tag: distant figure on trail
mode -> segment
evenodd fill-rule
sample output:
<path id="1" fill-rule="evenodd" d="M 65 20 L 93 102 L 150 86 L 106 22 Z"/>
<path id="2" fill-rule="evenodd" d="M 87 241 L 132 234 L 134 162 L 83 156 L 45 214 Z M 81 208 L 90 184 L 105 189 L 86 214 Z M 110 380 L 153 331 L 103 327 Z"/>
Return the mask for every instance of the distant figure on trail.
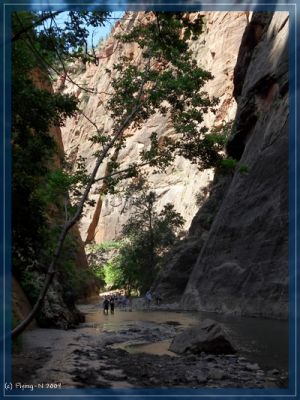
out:
<path id="1" fill-rule="evenodd" d="M 111 297 L 109 301 L 111 314 L 114 314 L 115 301 L 114 297 Z"/>
<path id="2" fill-rule="evenodd" d="M 103 312 L 104 314 L 108 314 L 109 305 L 109 301 L 106 297 L 105 300 L 103 302 Z"/>
<path id="3" fill-rule="evenodd" d="M 150 307 L 150 306 L 152 299 L 152 294 L 150 290 L 149 290 L 146 292 L 145 299 L 148 310 Z"/>

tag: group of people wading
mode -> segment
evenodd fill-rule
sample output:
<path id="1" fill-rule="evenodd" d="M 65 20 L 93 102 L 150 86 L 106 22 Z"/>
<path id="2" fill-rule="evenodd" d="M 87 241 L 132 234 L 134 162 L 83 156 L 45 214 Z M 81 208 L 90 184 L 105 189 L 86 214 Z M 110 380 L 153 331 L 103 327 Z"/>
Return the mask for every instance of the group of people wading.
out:
<path id="1" fill-rule="evenodd" d="M 132 311 L 132 302 L 130 297 L 118 292 L 106 297 L 105 295 L 103 303 L 103 313 L 107 315 L 109 313 L 109 309 L 111 314 L 114 314 L 115 307 L 117 306 L 121 309 L 125 311 L 130 310 L 128 311 Z"/>
<path id="2" fill-rule="evenodd" d="M 111 315 L 112 314 L 114 314 L 115 303 L 115 299 L 114 297 L 108 298 L 106 296 L 103 302 L 103 312 L 104 314 L 108 314 L 110 308 Z"/>
<path id="3" fill-rule="evenodd" d="M 121 293 L 117 292 L 110 295 L 105 296 L 102 304 L 103 306 L 103 313 L 108 316 L 109 312 L 109 309 L 111 314 L 114 314 L 115 306 L 118 306 L 121 310 L 126 311 L 132 311 L 132 301 L 131 297 Z M 156 305 L 160 305 L 162 301 L 162 296 L 157 292 L 153 292 L 151 289 L 146 292 L 144 299 L 144 305 L 149 311 L 152 301 Z"/>

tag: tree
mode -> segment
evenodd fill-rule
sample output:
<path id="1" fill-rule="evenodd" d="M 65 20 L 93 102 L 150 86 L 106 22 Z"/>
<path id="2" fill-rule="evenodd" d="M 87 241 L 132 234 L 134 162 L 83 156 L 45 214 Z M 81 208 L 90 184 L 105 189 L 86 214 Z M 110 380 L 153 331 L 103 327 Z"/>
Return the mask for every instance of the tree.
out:
<path id="1" fill-rule="evenodd" d="M 129 294 L 133 288 L 143 293 L 150 287 L 156 276 L 159 270 L 160 264 L 165 254 L 176 241 L 178 232 L 183 225 L 184 221 L 181 215 L 175 211 L 174 207 L 171 203 L 166 204 L 160 212 L 157 211 L 157 196 L 154 192 L 150 190 L 145 177 L 139 177 L 130 184 L 127 189 L 127 196 L 130 200 L 131 217 L 123 227 L 122 232 L 122 246 L 119 251 L 119 254 L 112 259 L 105 267 L 106 275 L 111 284 L 117 287 L 124 287 Z"/>
<path id="2" fill-rule="evenodd" d="M 75 188 L 82 179 L 77 173 L 70 176 L 62 171 L 63 157 L 53 134 L 53 126 L 62 126 L 66 118 L 74 116 L 77 112 L 77 101 L 74 97 L 60 93 L 53 93 L 51 86 L 50 76 L 53 71 L 50 66 L 56 69 L 59 64 L 54 38 L 59 35 L 60 58 L 66 60 L 79 56 L 79 49 L 87 35 L 87 29 L 71 27 L 81 17 L 80 13 L 71 13 L 70 28 L 62 32 L 59 28 L 55 34 L 53 26 L 48 29 L 48 41 L 44 31 L 40 26 L 54 14 L 42 13 L 21 12 L 12 14 L 12 26 L 13 31 L 12 42 L 12 123 L 11 138 L 13 159 L 12 172 L 12 209 L 13 213 L 12 244 L 13 273 L 22 284 L 33 305 L 39 296 L 39 283 L 34 272 L 45 273 L 52 257 L 60 227 L 64 222 L 66 205 L 70 206 L 68 199 L 68 189 Z M 102 12 L 97 14 L 89 13 L 84 18 L 97 18 L 100 26 L 107 14 Z M 65 253 L 69 253 L 77 245 L 69 239 Z M 65 265 L 64 254 L 60 254 L 60 268 Z"/>
<path id="3" fill-rule="evenodd" d="M 112 80 L 114 91 L 106 107 L 114 121 L 112 131 L 107 135 L 91 120 L 96 132 L 91 141 L 98 144 L 98 149 L 95 153 L 95 163 L 92 172 L 85 178 L 84 187 L 79 191 L 80 195 L 73 206 L 66 214 L 53 252 L 47 270 L 45 283 L 29 316 L 13 330 L 13 336 L 19 334 L 30 322 L 41 305 L 54 276 L 67 234 L 79 220 L 89 196 L 90 190 L 95 181 L 99 167 L 105 160 L 109 160 L 106 174 L 103 179 L 105 191 L 114 191 L 115 186 L 121 179 L 138 175 L 141 166 L 147 164 L 157 169 L 163 169 L 173 161 L 176 155 L 183 155 L 203 168 L 217 164 L 220 160 L 219 149 L 213 142 L 207 140 L 207 129 L 203 125 L 203 114 L 214 108 L 217 103 L 217 99 L 210 99 L 201 87 L 213 76 L 196 65 L 188 48 L 188 39 L 194 38 L 202 29 L 202 16 L 191 22 L 184 13 L 145 13 L 145 20 L 130 31 L 119 37 L 122 42 L 136 42 L 142 50 L 144 63 L 138 66 L 133 64 L 131 59 L 124 58 L 112 68 L 118 73 Z M 55 14 L 51 13 L 47 15 L 28 13 L 24 15 L 15 12 L 15 18 L 13 40 L 16 45 L 14 63 L 20 67 L 20 58 L 16 48 L 25 48 L 31 51 L 30 61 L 27 69 L 21 80 L 25 83 L 24 91 L 32 101 L 29 114 L 32 108 L 43 124 L 42 131 L 33 120 L 28 121 L 25 111 L 19 123 L 22 107 L 22 101 L 15 101 L 14 113 L 17 136 L 22 143 L 24 126 L 26 126 L 31 141 L 40 136 L 50 139 L 46 134 L 52 124 L 62 124 L 65 118 L 81 112 L 73 98 L 44 91 L 36 88 L 31 79 L 32 57 L 35 61 L 39 60 L 40 67 L 45 74 L 51 69 L 55 71 L 57 62 L 66 73 L 65 61 L 77 57 L 87 57 L 87 52 L 81 50 L 86 40 L 86 32 L 82 31 L 80 21 L 84 20 L 96 26 L 108 16 L 85 12 L 70 12 L 71 21 L 63 33 L 55 22 Z M 125 143 L 124 131 L 130 126 L 139 126 L 156 112 L 169 115 L 177 134 L 177 140 L 164 139 L 160 142 L 155 131 L 151 135 L 151 145 L 149 149 L 141 153 L 140 164 L 134 163 L 125 171 L 121 171 L 114 155 Z M 50 105 L 50 112 L 44 105 L 43 98 L 48 98 Z M 38 30 L 49 16 L 49 25 Z M 151 194 L 148 200 L 148 213 L 151 214 Z M 24 197 L 31 198 L 32 188 Z M 154 254 L 149 253 L 151 260 L 155 263 Z M 171 209 L 164 212 L 171 216 Z M 23 99 L 21 94 L 14 99 Z M 16 94 L 20 89 L 15 85 Z M 15 73 L 13 79 L 18 79 Z M 112 72 L 107 70 L 108 75 Z"/>

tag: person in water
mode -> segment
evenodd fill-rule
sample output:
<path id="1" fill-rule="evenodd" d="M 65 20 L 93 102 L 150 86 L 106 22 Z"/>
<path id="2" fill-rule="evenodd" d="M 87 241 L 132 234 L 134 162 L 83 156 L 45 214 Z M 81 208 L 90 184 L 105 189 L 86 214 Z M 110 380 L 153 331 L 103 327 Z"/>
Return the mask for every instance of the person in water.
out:
<path id="1" fill-rule="evenodd" d="M 153 294 L 155 299 L 156 305 L 160 306 L 158 305 L 160 305 L 162 301 L 162 297 L 159 292 L 156 292 Z"/>
<path id="2" fill-rule="evenodd" d="M 145 297 L 147 309 L 148 308 L 149 310 L 150 306 L 152 299 L 152 295 L 151 290 L 148 290 L 146 293 Z"/>
<path id="3" fill-rule="evenodd" d="M 105 300 L 103 302 L 103 312 L 104 314 L 108 314 L 109 304 L 110 303 L 108 299 L 106 297 Z"/>
<path id="4" fill-rule="evenodd" d="M 114 297 L 111 297 L 109 302 L 110 306 L 111 315 L 112 314 L 114 314 L 115 301 Z"/>

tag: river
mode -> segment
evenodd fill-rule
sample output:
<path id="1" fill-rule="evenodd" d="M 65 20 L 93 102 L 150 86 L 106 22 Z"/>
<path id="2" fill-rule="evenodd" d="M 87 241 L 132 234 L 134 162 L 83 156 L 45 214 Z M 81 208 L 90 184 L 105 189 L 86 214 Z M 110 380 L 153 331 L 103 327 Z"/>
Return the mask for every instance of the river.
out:
<path id="1" fill-rule="evenodd" d="M 288 370 L 288 321 L 257 318 L 233 317 L 214 313 L 173 311 L 166 310 L 162 311 L 156 310 L 133 310 L 131 313 L 116 309 L 114 315 L 104 315 L 99 304 L 99 310 L 94 308 L 91 310 L 89 305 L 83 305 L 79 307 L 86 313 L 86 323 L 93 323 L 96 330 L 116 331 L 121 329 L 125 329 L 138 321 L 145 321 L 159 323 L 164 323 L 168 321 L 173 321 L 185 327 L 196 325 L 202 320 L 209 318 L 217 321 L 223 324 L 225 330 L 228 334 L 239 353 L 251 361 L 256 362 L 262 367 L 266 369 L 277 369 Z M 168 354 L 168 348 L 170 341 L 164 340 L 151 345 L 145 344 L 146 345 L 121 346 L 131 352 L 152 352 L 156 354 Z"/>
<path id="2" fill-rule="evenodd" d="M 21 351 L 13 355 L 13 381 L 26 383 L 49 382 L 59 383 L 63 388 L 80 387 L 112 387 L 116 388 L 143 387 L 238 387 L 251 388 L 286 387 L 288 374 L 288 323 L 284 321 L 250 318 L 227 317 L 217 314 L 198 312 L 187 312 L 172 310 L 154 309 L 147 310 L 139 308 L 140 304 L 134 302 L 132 311 L 116 309 L 114 314 L 104 315 L 98 300 L 77 306 L 85 315 L 86 321 L 73 329 L 65 330 L 38 328 L 23 333 Z M 233 344 L 238 351 L 236 355 L 213 355 L 202 353 L 198 355 L 180 355 L 172 353 L 168 349 L 173 337 L 189 326 L 196 325 L 206 317 L 222 323 Z"/>

